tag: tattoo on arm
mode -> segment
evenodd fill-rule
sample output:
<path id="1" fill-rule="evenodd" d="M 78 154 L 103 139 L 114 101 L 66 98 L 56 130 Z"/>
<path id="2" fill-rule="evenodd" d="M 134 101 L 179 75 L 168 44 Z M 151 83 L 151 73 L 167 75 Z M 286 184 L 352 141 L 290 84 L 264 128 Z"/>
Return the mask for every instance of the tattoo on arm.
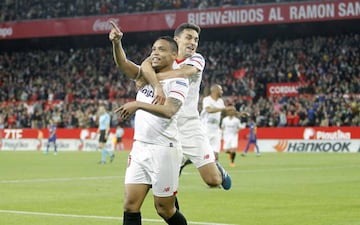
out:
<path id="1" fill-rule="evenodd" d="M 175 111 L 178 111 L 180 108 L 182 104 L 183 103 L 179 100 L 171 97 L 167 99 L 170 106 L 174 108 Z"/>

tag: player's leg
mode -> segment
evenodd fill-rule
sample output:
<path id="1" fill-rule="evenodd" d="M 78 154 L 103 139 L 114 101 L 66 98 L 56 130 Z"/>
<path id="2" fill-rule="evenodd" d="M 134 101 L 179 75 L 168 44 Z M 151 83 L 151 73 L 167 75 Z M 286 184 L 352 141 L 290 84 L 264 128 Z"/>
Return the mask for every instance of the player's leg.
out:
<path id="1" fill-rule="evenodd" d="M 187 148 L 189 147 L 183 147 L 183 152 L 185 156 L 189 158 L 198 170 L 204 182 L 211 187 L 217 187 L 220 185 L 226 190 L 231 189 L 231 178 L 225 170 L 219 163 L 220 162 L 215 162 L 215 157 L 212 148 L 205 139 L 204 143 L 199 143 L 198 147 L 194 148 L 193 147 Z"/>
<path id="2" fill-rule="evenodd" d="M 187 224 L 186 219 L 180 211 L 174 207 L 175 201 L 175 196 L 165 197 L 160 197 L 154 196 L 154 200 L 156 209 L 158 214 L 170 225 L 185 225 Z"/>
<path id="3" fill-rule="evenodd" d="M 247 143 L 246 147 L 245 148 L 245 149 L 241 155 L 244 156 L 246 156 L 250 146 L 251 142 L 251 141 L 250 139 Z"/>
<path id="4" fill-rule="evenodd" d="M 215 158 L 213 149 L 206 134 L 206 131 L 199 119 L 190 119 L 179 118 L 179 122 L 180 140 L 183 145 L 182 147 L 184 156 L 190 159 L 195 166 L 198 170 L 201 176 L 205 183 L 212 187 L 216 187 L 222 185 L 225 190 L 231 189 L 231 178 L 221 165 L 215 163 Z"/>
<path id="5" fill-rule="evenodd" d="M 141 215 L 140 210 L 144 200 L 150 188 L 150 186 L 145 184 L 126 184 L 125 187 L 124 207 L 123 220 L 123 225 L 141 225 Z"/>
<path id="6" fill-rule="evenodd" d="M 231 161 L 230 165 L 231 167 L 235 167 L 235 162 L 236 154 L 238 146 L 238 136 L 236 135 L 234 136 L 233 136 L 230 143 L 231 149 Z"/>
<path id="7" fill-rule="evenodd" d="M 149 173 L 152 178 L 152 189 L 154 196 L 154 203 L 158 214 L 164 219 L 167 224 L 172 225 L 186 225 L 187 223 L 185 218 L 175 206 L 176 195 L 178 188 L 180 163 L 182 159 L 182 152 L 180 148 L 172 147 L 168 147 L 158 146 L 152 155 L 152 165 L 155 172 Z"/>
<path id="8" fill-rule="evenodd" d="M 47 154 L 48 154 L 51 141 L 50 140 L 49 138 L 46 146 L 46 149 L 44 153 Z"/>
<path id="9" fill-rule="evenodd" d="M 212 135 L 211 139 L 209 139 L 210 144 L 213 148 L 214 153 L 215 157 L 215 161 L 218 162 L 219 158 L 219 154 L 221 149 L 221 135 L 220 131 L 216 132 L 217 131 L 214 131 L 214 135 Z"/>
<path id="10" fill-rule="evenodd" d="M 54 148 L 54 155 L 57 155 L 57 147 L 56 140 L 55 138 L 53 142 Z"/>
<path id="11" fill-rule="evenodd" d="M 140 210 L 144 200 L 151 186 L 151 180 L 146 169 L 148 166 L 147 161 L 149 161 L 147 157 L 140 157 L 146 153 L 148 156 L 147 149 L 140 143 L 135 141 L 133 144 L 133 148 L 128 157 L 128 165 L 126 169 L 125 178 L 125 187 L 124 210 L 123 225 L 141 225 L 141 215 Z"/>
<path id="12" fill-rule="evenodd" d="M 99 148 L 101 151 L 101 161 L 100 159 L 99 164 L 106 164 L 107 149 L 106 151 L 105 147 L 105 143 L 103 142 L 99 142 Z"/>
<path id="13" fill-rule="evenodd" d="M 255 145 L 256 153 L 257 156 L 260 156 L 260 151 L 256 140 L 254 144 Z"/>

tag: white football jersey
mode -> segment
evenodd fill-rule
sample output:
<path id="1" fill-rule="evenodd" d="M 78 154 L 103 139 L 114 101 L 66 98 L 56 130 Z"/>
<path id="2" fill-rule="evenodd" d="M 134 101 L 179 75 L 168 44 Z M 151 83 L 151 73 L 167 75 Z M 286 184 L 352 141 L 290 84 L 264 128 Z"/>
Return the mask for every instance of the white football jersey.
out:
<path id="1" fill-rule="evenodd" d="M 221 112 L 212 113 L 208 113 L 206 110 L 207 107 L 216 108 L 221 108 L 221 109 L 225 108 L 225 105 L 223 99 L 220 98 L 216 100 L 214 99 L 210 96 L 207 96 L 203 98 L 202 107 L 201 118 L 203 123 L 207 129 L 208 132 L 211 132 L 213 130 L 219 129 L 221 117 Z"/>
<path id="2" fill-rule="evenodd" d="M 185 100 L 184 104 L 180 112 L 180 116 L 183 117 L 195 117 L 199 118 L 198 104 L 199 100 L 200 85 L 202 80 L 202 74 L 205 67 L 205 60 L 201 54 L 197 53 L 194 54 L 194 55 L 181 61 L 176 60 L 173 65 L 173 69 L 178 69 L 183 65 L 190 65 L 196 67 L 199 71 L 198 73 L 194 75 L 189 78 L 189 91 L 186 99 Z"/>
<path id="3" fill-rule="evenodd" d="M 181 109 L 170 119 L 162 117 L 157 116 L 143 110 L 137 110 L 135 116 L 134 139 L 142 142 L 166 146 L 175 146 L 179 145 L 178 138 L 177 117 Z M 173 78 L 171 79 L 166 79 L 160 82 L 162 85 L 164 93 L 166 97 L 171 97 L 180 100 L 184 104 L 189 88 L 189 84 L 188 79 L 180 78 Z M 147 85 L 140 89 L 137 94 L 136 100 L 139 101 L 151 104 L 154 98 L 154 91 L 151 85 Z"/>
<path id="4" fill-rule="evenodd" d="M 240 120 L 236 117 L 234 117 L 226 116 L 222 121 L 221 127 L 223 131 L 223 135 L 224 137 L 228 136 L 237 135 L 239 130 L 240 129 L 245 128 L 246 124 L 242 124 Z"/>

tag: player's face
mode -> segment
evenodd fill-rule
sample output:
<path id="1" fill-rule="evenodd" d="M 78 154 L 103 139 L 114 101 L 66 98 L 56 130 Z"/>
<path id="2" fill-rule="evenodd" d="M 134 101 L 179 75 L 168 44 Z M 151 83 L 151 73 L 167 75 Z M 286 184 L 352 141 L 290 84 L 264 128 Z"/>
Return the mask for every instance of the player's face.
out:
<path id="1" fill-rule="evenodd" d="M 217 90 L 218 92 L 218 96 L 221 97 L 222 97 L 223 93 L 222 87 L 220 86 L 219 85 Z"/>
<path id="2" fill-rule="evenodd" d="M 184 29 L 180 34 L 180 35 L 175 37 L 175 41 L 178 43 L 179 51 L 179 57 L 186 58 L 192 56 L 196 51 L 198 46 L 199 40 L 199 36 L 197 32 L 195 30 L 191 29 Z"/>
<path id="3" fill-rule="evenodd" d="M 102 106 L 100 106 L 98 112 L 100 113 L 98 114 L 103 114 L 105 112 L 105 108 Z"/>
<path id="4" fill-rule="evenodd" d="M 156 71 L 160 71 L 166 68 L 172 68 L 173 61 L 175 60 L 176 56 L 176 52 L 173 52 L 170 45 L 168 41 L 160 39 L 155 42 L 152 47 L 151 55 L 151 62 L 153 67 Z"/>

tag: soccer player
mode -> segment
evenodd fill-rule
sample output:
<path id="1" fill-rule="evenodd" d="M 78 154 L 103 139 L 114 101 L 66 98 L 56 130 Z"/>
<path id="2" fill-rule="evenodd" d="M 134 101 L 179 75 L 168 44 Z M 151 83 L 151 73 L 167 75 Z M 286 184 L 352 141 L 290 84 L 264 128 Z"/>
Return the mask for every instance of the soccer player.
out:
<path id="1" fill-rule="evenodd" d="M 54 155 L 57 155 L 57 151 L 56 138 L 56 132 L 57 128 L 56 124 L 55 124 L 53 119 L 49 119 L 48 129 L 49 133 L 48 141 L 45 154 L 48 154 L 50 145 L 52 143 L 54 147 Z"/>
<path id="2" fill-rule="evenodd" d="M 206 132 L 208 136 L 210 144 L 213 148 L 215 156 L 215 160 L 218 161 L 218 157 L 221 147 L 221 132 L 220 128 L 221 116 L 222 112 L 225 112 L 236 109 L 232 106 L 226 107 L 222 98 L 223 91 L 221 86 L 217 84 L 213 84 L 210 88 L 210 95 L 203 98 L 202 104 L 201 119 L 206 128 Z"/>
<path id="3" fill-rule="evenodd" d="M 108 150 L 106 147 L 107 138 L 108 138 L 110 130 L 110 115 L 107 113 L 105 104 L 100 104 L 99 108 L 98 109 L 98 114 L 99 118 L 98 125 L 99 141 L 99 145 L 98 147 L 101 151 L 101 159 L 98 164 L 106 164 L 107 160 L 107 156 L 110 156 L 110 162 L 112 162 L 115 156 L 113 152 Z"/>
<path id="4" fill-rule="evenodd" d="M 197 168 L 203 180 L 211 187 L 217 187 L 220 185 L 226 190 L 231 189 L 231 178 L 222 166 L 215 161 L 215 157 L 204 128 L 200 120 L 198 109 L 199 94 L 202 75 L 205 65 L 205 60 L 202 55 L 196 52 L 199 40 L 200 27 L 191 23 L 184 23 L 177 27 L 174 33 L 174 38 L 179 47 L 178 56 L 173 65 L 174 71 L 158 73 L 157 76 L 151 74 L 151 70 L 145 70 L 142 66 L 140 70 L 133 62 L 126 59 L 126 57 L 121 42 L 115 42 L 112 40 L 121 40 L 123 34 L 114 22 L 111 22 L 113 29 L 109 32 L 109 37 L 113 44 L 113 49 L 114 59 L 118 67 L 128 76 L 136 77 L 138 81 L 142 74 L 151 85 L 156 87 L 158 82 L 166 78 L 184 77 L 189 79 L 190 86 L 188 96 L 185 100 L 184 105 L 179 114 L 179 119 L 178 123 L 179 129 L 180 139 L 182 143 L 183 153 Z M 148 61 L 144 61 L 142 65 L 148 64 Z"/>
<path id="5" fill-rule="evenodd" d="M 259 148 L 257 144 L 257 126 L 255 120 L 256 122 L 256 117 L 254 116 L 252 116 L 250 121 L 249 123 L 249 127 L 250 131 L 248 137 L 248 142 L 244 151 L 241 155 L 244 156 L 246 156 L 248 151 L 251 144 L 255 145 L 256 151 L 256 155 L 259 156 L 260 156 L 260 152 Z"/>
<path id="6" fill-rule="evenodd" d="M 246 124 L 245 123 L 241 123 L 240 119 L 236 117 L 237 111 L 234 109 L 227 112 L 227 116 L 223 118 L 221 124 L 221 128 L 223 132 L 223 141 L 224 139 L 223 147 L 224 151 L 229 154 L 230 162 L 230 167 L 235 167 L 235 161 L 236 153 L 238 146 L 238 133 L 241 128 L 245 128 Z"/>
<path id="7" fill-rule="evenodd" d="M 152 188 L 154 199 L 154 204 L 158 214 L 170 225 L 187 225 L 186 218 L 175 208 L 175 195 L 177 192 L 181 159 L 181 147 L 178 137 L 177 118 L 179 110 L 185 100 L 189 87 L 188 79 L 182 78 L 163 79 L 161 83 L 166 98 L 164 104 L 151 104 L 154 100 L 154 88 L 150 85 L 146 85 L 139 90 L 136 97 L 136 101 L 129 102 L 115 110 L 125 119 L 129 118 L 131 114 L 135 113 L 134 143 L 128 159 L 128 165 L 125 176 L 125 192 L 123 225 L 141 225 L 141 206 L 150 188 Z M 153 44 L 150 57 L 151 65 L 156 72 L 167 71 L 171 71 L 173 62 L 175 60 L 178 51 L 177 44 L 171 37 L 161 37 Z"/>

